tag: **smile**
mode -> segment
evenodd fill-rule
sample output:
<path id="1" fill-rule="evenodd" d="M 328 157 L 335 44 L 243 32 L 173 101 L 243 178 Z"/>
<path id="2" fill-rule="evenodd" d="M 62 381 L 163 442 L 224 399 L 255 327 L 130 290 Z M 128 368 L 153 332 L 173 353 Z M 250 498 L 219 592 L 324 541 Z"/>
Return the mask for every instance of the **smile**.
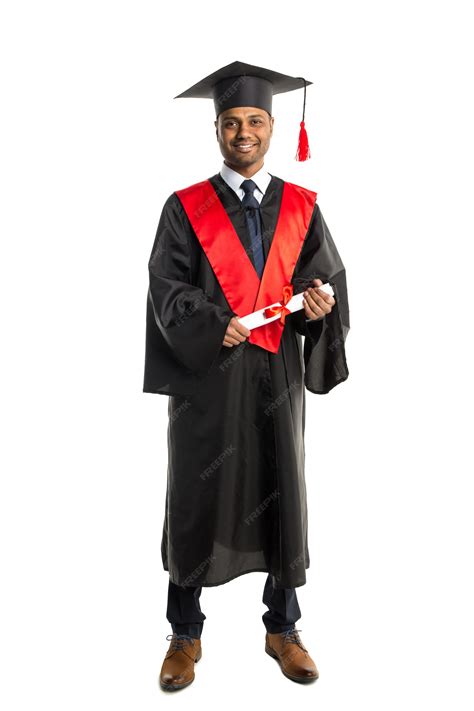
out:
<path id="1" fill-rule="evenodd" d="M 258 144 L 240 144 L 234 146 L 236 150 L 240 151 L 241 152 L 248 152 L 253 149 L 252 148 L 256 146 Z"/>

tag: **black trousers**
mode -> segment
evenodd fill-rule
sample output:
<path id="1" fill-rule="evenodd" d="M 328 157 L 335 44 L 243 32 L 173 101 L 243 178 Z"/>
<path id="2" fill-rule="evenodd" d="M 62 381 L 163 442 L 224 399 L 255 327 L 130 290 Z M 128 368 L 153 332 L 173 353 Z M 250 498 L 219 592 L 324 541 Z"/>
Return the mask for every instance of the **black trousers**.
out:
<path id="1" fill-rule="evenodd" d="M 173 584 L 170 579 L 168 588 L 167 619 L 171 624 L 173 632 L 190 635 L 195 638 L 200 638 L 206 616 L 202 611 L 200 605 L 200 598 L 202 587 L 188 586 L 184 587 Z M 268 633 L 276 633 L 286 631 L 295 627 L 295 623 L 301 616 L 295 588 L 274 589 L 272 582 L 272 576 L 268 574 L 264 587 L 262 601 L 269 609 L 261 617 Z"/>

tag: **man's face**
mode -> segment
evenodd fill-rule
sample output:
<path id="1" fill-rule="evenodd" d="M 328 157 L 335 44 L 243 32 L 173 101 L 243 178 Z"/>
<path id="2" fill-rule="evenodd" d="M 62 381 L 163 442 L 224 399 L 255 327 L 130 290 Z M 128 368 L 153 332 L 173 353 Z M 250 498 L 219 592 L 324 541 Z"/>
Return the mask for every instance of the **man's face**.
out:
<path id="1" fill-rule="evenodd" d="M 217 117 L 215 123 L 217 140 L 222 154 L 227 164 L 238 171 L 239 168 L 248 168 L 254 165 L 258 169 L 263 163 L 263 158 L 269 147 L 273 129 L 274 118 L 269 116 L 266 111 L 255 107 L 239 107 L 225 110 Z"/>

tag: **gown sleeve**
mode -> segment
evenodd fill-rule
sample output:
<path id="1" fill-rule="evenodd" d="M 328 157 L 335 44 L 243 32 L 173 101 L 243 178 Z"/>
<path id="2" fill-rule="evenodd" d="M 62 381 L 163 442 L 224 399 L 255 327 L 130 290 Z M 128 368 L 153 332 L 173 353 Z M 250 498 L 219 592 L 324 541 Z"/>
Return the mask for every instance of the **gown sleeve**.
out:
<path id="1" fill-rule="evenodd" d="M 317 394 L 326 394 L 336 385 L 346 380 L 349 374 L 345 351 L 345 342 L 350 328 L 349 309 L 346 276 L 346 271 L 318 204 L 316 204 L 306 238 L 293 274 L 292 282 L 295 294 L 304 291 L 308 286 L 312 286 L 312 280 L 319 278 L 324 283 L 329 282 L 333 288 L 335 303 L 330 313 L 320 319 L 308 321 L 303 308 L 291 315 L 296 331 L 305 337 L 303 354 L 305 367 L 305 385 L 308 390 Z"/>
<path id="2" fill-rule="evenodd" d="M 165 202 L 161 215 L 148 265 L 149 275 L 149 294 L 156 323 L 172 353 L 173 357 L 189 371 L 200 376 L 208 373 L 220 352 L 227 327 L 235 312 L 215 304 L 202 289 L 193 283 L 193 265 L 190 229 L 192 229 L 177 195 L 173 193 Z"/>

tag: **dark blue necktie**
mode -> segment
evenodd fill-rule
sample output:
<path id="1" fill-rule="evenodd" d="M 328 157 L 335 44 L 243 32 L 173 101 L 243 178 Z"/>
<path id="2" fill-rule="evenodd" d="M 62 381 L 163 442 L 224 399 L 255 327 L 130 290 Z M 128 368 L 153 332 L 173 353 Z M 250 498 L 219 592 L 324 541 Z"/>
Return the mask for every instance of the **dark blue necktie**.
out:
<path id="1" fill-rule="evenodd" d="M 261 277 L 264 267 L 264 254 L 263 250 L 261 221 L 260 204 L 254 196 L 254 191 L 257 186 L 253 180 L 247 179 L 242 182 L 240 186 L 245 192 L 242 202 L 245 212 L 254 260 L 255 268 L 259 277 Z"/>

